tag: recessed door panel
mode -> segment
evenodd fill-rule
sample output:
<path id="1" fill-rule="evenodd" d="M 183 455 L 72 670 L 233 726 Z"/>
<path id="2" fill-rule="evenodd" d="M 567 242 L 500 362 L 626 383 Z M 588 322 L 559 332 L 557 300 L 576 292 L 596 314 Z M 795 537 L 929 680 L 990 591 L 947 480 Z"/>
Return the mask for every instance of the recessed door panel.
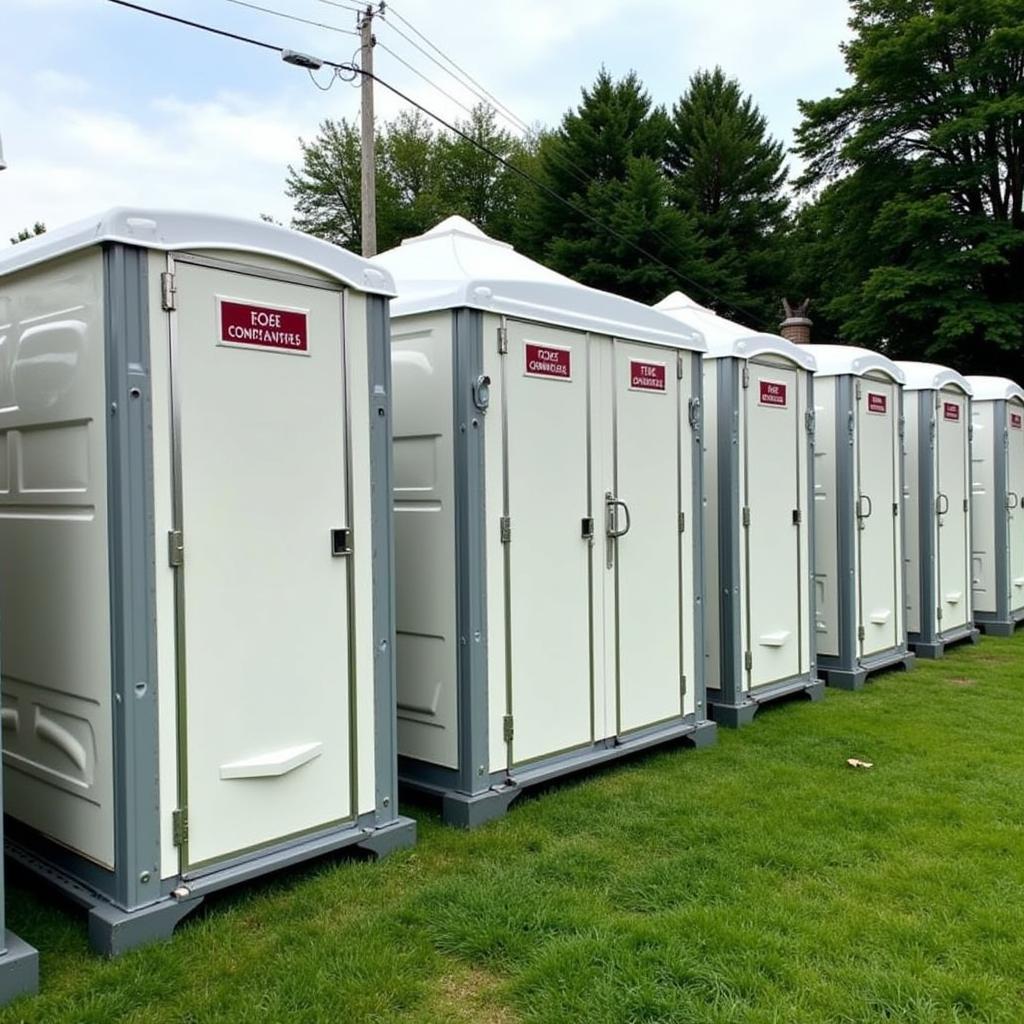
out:
<path id="1" fill-rule="evenodd" d="M 860 656 L 866 657 L 893 647 L 899 642 L 898 602 L 900 565 L 899 520 L 895 513 L 899 502 L 898 432 L 898 393 L 896 385 L 886 381 L 865 378 L 860 384 L 857 401 L 857 473 L 856 516 L 858 539 L 859 616 L 861 629 Z"/>
<path id="2" fill-rule="evenodd" d="M 798 374 L 792 369 L 749 363 L 749 385 L 744 390 L 744 462 L 741 481 L 748 522 L 745 532 L 746 649 L 751 654 L 747 685 L 752 688 L 798 675 L 805 666 L 801 653 L 806 625 L 801 620 L 801 580 L 806 569 L 800 556 L 805 504 L 800 466 L 804 438 Z"/>
<path id="3" fill-rule="evenodd" d="M 179 682 L 184 700 L 184 719 L 179 725 L 189 826 L 184 867 L 216 860 L 343 820 L 351 815 L 348 604 L 350 556 L 343 554 L 348 529 L 342 307 L 341 293 L 181 263 L 176 268 L 177 306 L 172 329 L 173 392 L 176 411 L 179 518 L 185 556 L 179 575 Z M 368 551 L 368 537 L 356 540 Z"/>
<path id="4" fill-rule="evenodd" d="M 1021 507 L 1021 502 L 1024 497 L 1024 403 L 1017 400 L 1007 401 L 1007 455 L 1008 459 L 1007 472 L 1008 487 L 1007 504 L 1009 547 L 1009 606 L 1011 613 L 1024 608 L 1024 511 Z"/>
<path id="5" fill-rule="evenodd" d="M 972 417 L 973 439 L 971 445 L 972 471 L 971 477 L 972 507 L 971 577 L 973 605 L 976 612 L 995 613 L 998 609 L 998 596 L 1000 585 L 996 578 L 997 519 L 1006 514 L 1004 496 L 996 493 L 995 484 L 996 459 L 1001 455 L 1003 447 L 1002 431 L 995 429 L 995 403 L 990 402 L 972 403 Z"/>
<path id="6" fill-rule="evenodd" d="M 681 421 L 690 427 L 681 407 L 683 383 L 678 377 L 675 351 L 620 340 L 614 343 L 615 487 L 606 502 L 606 572 L 614 573 L 618 733 L 624 733 L 682 714 L 681 571 L 692 571 L 692 558 L 682 554 L 691 547 L 682 543 L 680 514 L 682 508 L 681 451 L 691 452 L 688 439 L 681 448 Z"/>
<path id="7" fill-rule="evenodd" d="M 938 580 L 937 606 L 943 611 L 938 632 L 943 633 L 966 625 L 971 619 L 970 530 L 969 500 L 969 399 L 959 391 L 943 390 L 936 395 L 937 442 L 936 447 L 937 470 Z"/>
<path id="8" fill-rule="evenodd" d="M 583 520 L 592 514 L 589 507 L 588 394 L 589 381 L 587 335 L 512 321 L 508 326 L 508 351 L 503 363 L 503 404 L 507 491 L 506 598 L 509 705 L 514 723 L 509 762 L 518 764 L 587 744 L 592 740 L 592 680 L 590 626 L 590 542 L 582 530 Z M 500 530 L 496 514 L 488 520 Z"/>

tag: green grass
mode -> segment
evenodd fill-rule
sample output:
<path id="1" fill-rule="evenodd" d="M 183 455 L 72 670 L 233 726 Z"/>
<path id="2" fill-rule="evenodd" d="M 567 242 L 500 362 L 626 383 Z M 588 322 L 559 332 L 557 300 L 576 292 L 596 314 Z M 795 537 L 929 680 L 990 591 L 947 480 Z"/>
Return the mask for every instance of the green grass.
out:
<path id="1" fill-rule="evenodd" d="M 88 953 L 83 916 L 19 881 L 9 887 L 9 925 L 41 950 L 42 993 L 0 1012 L 0 1024 L 13 1021 L 136 1022 L 574 1022 L 727 1022 L 732 1023 L 1024 1021 L 1024 635 L 952 650 L 943 661 L 877 677 L 858 695 L 830 691 L 822 704 L 792 702 L 766 711 L 745 731 L 720 733 L 719 747 L 707 751 L 669 750 L 523 798 L 504 819 L 471 834 L 446 829 L 423 808 L 405 808 L 420 819 L 420 845 L 383 863 L 331 860 L 212 901 L 168 942 L 107 962 Z M 875 762 L 870 771 L 846 767 L 851 755 Z"/>

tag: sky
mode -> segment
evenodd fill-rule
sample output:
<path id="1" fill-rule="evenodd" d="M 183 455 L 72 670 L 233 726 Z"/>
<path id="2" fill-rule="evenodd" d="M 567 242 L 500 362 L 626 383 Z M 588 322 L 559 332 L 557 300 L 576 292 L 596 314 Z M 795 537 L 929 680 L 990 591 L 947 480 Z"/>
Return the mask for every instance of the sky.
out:
<path id="1" fill-rule="evenodd" d="M 254 217 L 266 213 L 287 224 L 293 211 L 283 189 L 288 166 L 300 162 L 299 138 L 313 139 L 323 118 L 359 118 L 359 90 L 343 80 L 320 92 L 306 71 L 285 64 L 273 52 L 210 35 L 98 0 L 0 0 L 0 137 L 8 169 L 0 174 L 0 243 L 39 219 L 54 228 L 118 204 L 199 210 Z M 446 118 L 464 116 L 462 109 L 383 49 L 388 48 L 469 107 L 475 98 L 404 40 L 397 29 L 424 45 L 395 14 L 400 14 L 528 124 L 556 124 L 603 65 L 616 77 L 635 69 L 657 103 L 672 105 L 695 70 L 720 65 L 754 96 L 775 136 L 789 146 L 799 118 L 797 98 L 821 98 L 847 83 L 839 44 L 848 37 L 846 0 L 402 0 L 376 26 L 375 72 Z M 256 5 L 322 24 L 308 25 L 253 9 L 238 0 L 137 0 L 146 6 L 336 61 L 351 61 L 357 46 L 351 0 L 250 0 Z M 378 87 L 375 100 L 379 118 L 394 116 L 401 103 Z"/>

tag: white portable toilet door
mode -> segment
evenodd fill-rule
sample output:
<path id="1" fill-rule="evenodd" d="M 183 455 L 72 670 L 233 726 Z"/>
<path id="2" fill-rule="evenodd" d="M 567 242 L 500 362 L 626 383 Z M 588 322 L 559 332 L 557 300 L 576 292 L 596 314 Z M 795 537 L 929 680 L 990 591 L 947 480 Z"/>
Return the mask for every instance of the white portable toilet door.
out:
<path id="1" fill-rule="evenodd" d="M 747 364 L 747 385 L 744 389 L 743 500 L 745 509 L 744 588 L 747 651 L 751 653 L 746 685 L 751 688 L 797 676 L 804 668 L 802 656 L 801 582 L 806 567 L 801 565 L 801 537 L 806 482 L 800 478 L 801 445 L 807 443 L 802 429 L 803 410 L 799 392 L 799 375 L 792 369 L 752 362 Z"/>
<path id="2" fill-rule="evenodd" d="M 897 386 L 887 381 L 864 379 L 857 387 L 857 483 L 856 514 L 858 541 L 858 578 L 861 634 L 860 655 L 865 657 L 897 646 L 897 606 L 900 575 L 898 533 L 899 474 L 897 432 L 899 410 Z"/>
<path id="3" fill-rule="evenodd" d="M 348 615 L 350 559 L 331 550 L 346 539 L 333 531 L 348 528 L 345 381 L 341 292 L 176 262 L 177 312 L 172 314 L 172 382 L 175 410 L 178 523 L 183 535 L 183 558 L 178 577 L 178 686 L 185 721 L 179 721 L 180 784 L 189 819 L 182 869 L 240 854 L 280 839 L 337 823 L 352 816 Z M 369 538 L 360 538 L 361 548 L 368 558 Z"/>
<path id="4" fill-rule="evenodd" d="M 509 767 L 589 744 L 593 738 L 593 703 L 591 633 L 591 546 L 580 525 L 590 512 L 588 338 L 585 334 L 511 320 L 507 325 L 507 351 L 502 362 L 502 406 L 505 467 L 506 686 L 512 738 L 508 742 Z"/>
<path id="5" fill-rule="evenodd" d="M 938 606 L 941 610 L 940 633 L 967 624 L 971 617 L 970 534 L 969 497 L 969 399 L 960 392 L 944 390 L 936 394 L 936 456 L 938 559 Z"/>
<path id="6" fill-rule="evenodd" d="M 683 382 L 678 371 L 677 352 L 649 345 L 615 340 L 614 344 L 614 461 L 615 493 L 607 492 L 604 512 L 606 567 L 614 570 L 616 658 L 617 734 L 622 734 L 675 717 L 683 713 L 681 573 L 686 565 L 692 572 L 692 557 L 685 557 L 680 513 L 691 504 L 692 476 L 681 472 L 684 449 L 689 457 L 690 445 L 682 446 L 682 421 L 688 423 L 688 410 L 683 410 Z"/>
<path id="7" fill-rule="evenodd" d="M 1024 403 L 1014 400 L 1007 402 L 1007 484 L 1008 492 L 1006 496 L 1009 550 L 1008 559 L 1010 581 L 1009 608 L 1012 613 L 1024 607 L 1024 509 L 1020 506 L 1024 495 Z"/>

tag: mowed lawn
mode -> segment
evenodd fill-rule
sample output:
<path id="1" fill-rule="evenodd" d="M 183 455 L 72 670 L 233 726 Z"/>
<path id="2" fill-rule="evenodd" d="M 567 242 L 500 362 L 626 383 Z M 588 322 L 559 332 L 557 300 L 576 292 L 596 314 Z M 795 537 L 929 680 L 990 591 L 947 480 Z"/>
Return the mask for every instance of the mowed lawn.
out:
<path id="1" fill-rule="evenodd" d="M 42 995 L 9 1006 L 0 1021 L 31 1021 L 516 1022 L 874 1022 L 1024 1021 L 1024 636 L 953 649 L 944 660 L 877 677 L 860 694 L 829 692 L 823 703 L 792 702 L 763 712 L 747 730 L 721 733 L 717 749 L 671 749 L 522 798 L 505 819 L 471 834 L 445 829 L 427 808 L 405 807 L 421 821 L 419 846 L 382 863 L 330 860 L 211 901 L 168 942 L 107 962 L 90 954 L 83 916 L 20 879 L 9 887 L 9 924 L 41 951 Z M 872 761 L 872 770 L 849 768 L 848 756 Z"/>

